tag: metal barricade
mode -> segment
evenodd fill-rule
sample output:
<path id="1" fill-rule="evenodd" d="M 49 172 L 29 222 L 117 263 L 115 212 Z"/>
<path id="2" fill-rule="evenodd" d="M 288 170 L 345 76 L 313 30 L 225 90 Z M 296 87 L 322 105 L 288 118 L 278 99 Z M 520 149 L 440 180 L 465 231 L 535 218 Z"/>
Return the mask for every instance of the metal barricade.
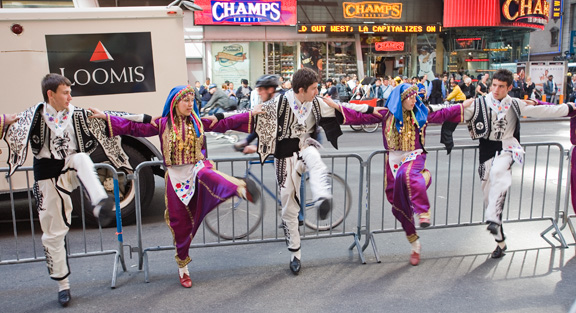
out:
<path id="1" fill-rule="evenodd" d="M 24 174 L 25 186 L 14 191 L 12 178 L 7 175 L 9 168 L 0 168 L 0 172 L 5 173 L 9 188 L 11 223 L 13 236 L 9 239 L 5 235 L 0 236 L 0 265 L 46 261 L 41 240 L 42 232 L 38 231 L 37 216 L 37 211 L 32 192 L 31 176 L 33 171 L 33 167 L 21 167 L 15 172 Z M 114 254 L 114 258 L 111 288 L 116 288 L 118 265 L 122 265 L 123 272 L 127 271 L 124 258 L 121 215 L 119 203 L 119 195 L 118 174 L 114 168 L 107 164 L 95 164 L 95 168 L 103 168 L 109 171 L 113 176 L 117 228 L 116 235 L 118 243 L 116 248 L 105 246 L 111 240 L 104 240 L 103 229 L 99 226 L 98 230 L 92 229 L 87 229 L 84 214 L 84 197 L 80 197 L 81 201 L 81 232 L 77 231 L 72 227 L 66 237 L 66 245 L 69 258 L 78 258 Z M 21 215 L 21 210 L 27 206 L 27 214 Z M 30 224 L 26 228 L 22 223 Z"/>
<path id="2" fill-rule="evenodd" d="M 242 199 L 235 197 L 219 205 L 206 216 L 192 243 L 190 248 L 238 245 L 271 242 L 281 242 L 285 240 L 283 230 L 278 227 L 282 224 L 280 214 L 281 208 L 274 164 L 261 165 L 257 157 L 244 157 L 240 158 L 226 158 L 212 159 L 218 171 L 237 177 L 250 177 L 259 187 L 262 194 L 260 201 L 254 205 Z M 322 158 L 331 172 L 331 181 L 333 188 L 333 209 L 326 220 L 319 220 L 310 198 L 310 193 L 305 174 L 302 179 L 301 199 L 308 199 L 301 204 L 303 217 L 300 235 L 302 240 L 321 238 L 330 238 L 342 236 L 353 236 L 354 242 L 349 249 L 357 249 L 361 262 L 365 263 L 360 242 L 360 230 L 363 222 L 361 206 L 362 202 L 362 189 L 364 178 L 363 160 L 356 154 L 348 155 L 323 155 Z M 164 244 L 159 243 L 159 238 L 145 238 L 146 234 L 142 229 L 142 203 L 140 203 L 139 173 L 145 167 L 162 165 L 161 161 L 142 162 L 135 170 L 134 175 L 128 178 L 134 179 L 137 201 L 136 212 L 138 244 L 131 250 L 139 255 L 139 269 L 144 269 L 146 282 L 149 282 L 148 252 L 174 249 L 172 238 L 167 230 Z M 152 245 L 142 242 L 152 240 Z"/>
<path id="3" fill-rule="evenodd" d="M 515 164 L 512 168 L 512 184 L 508 192 L 502 218 L 504 222 L 515 222 L 547 220 L 552 224 L 539 234 L 545 241 L 554 246 L 552 242 L 546 238 L 545 234 L 554 229 L 554 237 L 560 241 L 563 248 L 567 246 L 558 226 L 561 197 L 563 162 L 563 147 L 556 143 L 531 143 L 522 145 L 526 151 L 523 164 Z M 478 146 L 456 146 L 448 156 L 443 148 L 429 148 L 425 167 L 431 172 L 432 181 L 428 191 L 430 204 L 431 224 L 430 228 L 444 228 L 468 225 L 479 225 L 485 223 L 483 197 L 480 179 L 478 175 Z M 384 162 L 385 150 L 372 153 L 367 161 L 367 186 L 366 235 L 363 250 L 371 243 L 377 261 L 380 262 L 374 235 L 380 233 L 404 231 L 393 215 L 386 197 L 384 179 L 385 171 Z"/>
<path id="4" fill-rule="evenodd" d="M 569 212 L 574 212 L 575 208 L 572 207 L 571 201 L 571 186 L 572 164 L 572 159 L 574 151 L 574 146 L 572 146 L 570 150 L 567 154 L 567 164 L 566 187 L 564 209 L 560 213 L 562 221 L 562 226 L 559 228 L 562 230 L 567 226 L 569 226 L 569 229 L 576 244 L 576 230 L 572 221 L 572 219 L 576 218 L 576 214 Z"/>

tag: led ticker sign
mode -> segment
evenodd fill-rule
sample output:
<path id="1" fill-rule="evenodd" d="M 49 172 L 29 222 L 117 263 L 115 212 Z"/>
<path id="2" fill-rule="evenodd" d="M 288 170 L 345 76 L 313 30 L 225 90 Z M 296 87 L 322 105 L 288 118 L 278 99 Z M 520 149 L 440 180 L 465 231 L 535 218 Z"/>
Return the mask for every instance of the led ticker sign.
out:
<path id="1" fill-rule="evenodd" d="M 385 41 L 387 42 L 375 42 L 375 50 L 378 51 L 403 51 L 404 49 L 404 42 Z"/>
<path id="2" fill-rule="evenodd" d="M 297 33 L 336 33 L 334 34 L 342 33 L 347 34 L 354 33 L 365 34 L 388 33 L 434 33 L 441 32 L 443 26 L 437 25 L 367 25 L 363 24 L 359 25 L 349 24 L 344 24 L 340 25 L 334 24 L 323 24 L 305 25 L 299 24 L 297 28 Z"/>
<path id="3" fill-rule="evenodd" d="M 375 1 L 367 1 L 365 2 L 343 2 L 343 14 L 344 18 L 358 18 L 381 19 L 400 19 L 402 14 L 402 3 L 390 3 Z"/>

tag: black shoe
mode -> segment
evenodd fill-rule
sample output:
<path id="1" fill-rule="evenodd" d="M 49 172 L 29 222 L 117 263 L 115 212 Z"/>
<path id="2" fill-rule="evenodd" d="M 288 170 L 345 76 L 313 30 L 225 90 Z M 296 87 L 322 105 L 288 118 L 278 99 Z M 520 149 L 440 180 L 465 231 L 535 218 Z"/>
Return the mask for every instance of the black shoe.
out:
<path id="1" fill-rule="evenodd" d="M 317 213 L 320 220 L 323 220 L 327 218 L 329 213 L 331 209 L 331 204 L 330 199 L 325 198 L 321 197 L 323 198 L 320 198 L 316 201 L 315 206 L 317 209 Z"/>
<path id="2" fill-rule="evenodd" d="M 504 255 L 506 254 L 503 252 L 507 250 L 507 246 L 504 246 L 504 248 L 500 248 L 499 244 L 493 252 L 492 251 L 491 258 L 496 259 L 500 258 Z"/>
<path id="3" fill-rule="evenodd" d="M 300 271 L 301 267 L 301 263 L 299 259 L 295 257 L 290 263 L 290 268 L 291 272 L 295 275 L 298 275 Z"/>
<path id="4" fill-rule="evenodd" d="M 98 218 L 99 221 L 102 226 L 111 226 L 116 218 L 113 208 L 115 204 L 115 200 L 113 196 L 109 196 L 102 200 L 94 207 L 93 211 L 93 215 Z"/>
<path id="5" fill-rule="evenodd" d="M 239 152 L 243 152 L 244 149 L 248 144 L 246 140 L 242 140 L 242 141 L 235 143 L 234 146 L 233 145 L 235 151 Z"/>
<path id="6" fill-rule="evenodd" d="M 487 228 L 487 229 L 491 234 L 496 235 L 498 231 L 499 225 L 497 223 L 491 222 L 490 222 Z"/>
<path id="7" fill-rule="evenodd" d="M 71 299 L 70 289 L 66 289 L 58 292 L 58 301 L 61 306 L 64 307 L 68 306 L 69 303 Z"/>
<path id="8" fill-rule="evenodd" d="M 247 200 L 253 203 L 256 203 L 259 199 L 261 195 L 260 189 L 254 181 L 247 177 L 247 178 L 242 179 L 245 181 L 246 185 L 246 196 Z"/>

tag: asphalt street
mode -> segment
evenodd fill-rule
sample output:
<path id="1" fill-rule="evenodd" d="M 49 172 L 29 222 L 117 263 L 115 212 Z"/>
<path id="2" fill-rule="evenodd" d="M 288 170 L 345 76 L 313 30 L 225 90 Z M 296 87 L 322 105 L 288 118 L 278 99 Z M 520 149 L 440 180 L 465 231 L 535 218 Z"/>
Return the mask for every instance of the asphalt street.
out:
<path id="1" fill-rule="evenodd" d="M 67 310 L 77 312 L 419 312 L 568 312 L 576 298 L 576 251 L 575 240 L 567 228 L 562 231 L 570 246 L 566 249 L 552 247 L 540 237 L 540 232 L 550 225 L 550 221 L 507 223 L 508 251 L 501 260 L 490 259 L 490 254 L 496 245 L 484 225 L 424 230 L 419 232 L 422 242 L 422 259 L 419 267 L 408 264 L 410 248 L 403 233 L 395 232 L 374 235 L 382 263 L 377 263 L 371 245 L 365 250 L 366 264 L 362 264 L 356 250 L 348 250 L 353 241 L 351 236 L 305 240 L 302 244 L 302 271 L 299 276 L 292 275 L 288 268 L 289 254 L 282 240 L 266 243 L 226 246 L 195 247 L 191 251 L 193 260 L 190 266 L 193 287 L 187 290 L 179 285 L 173 251 L 149 252 L 150 283 L 146 283 L 135 253 L 130 259 L 129 248 L 125 248 L 127 272 L 119 271 L 116 289 L 110 288 L 114 259 L 112 255 L 70 259 L 72 301 Z M 49 279 L 43 261 L 18 264 L 0 265 L 0 312 L 52 312 L 64 310 L 56 302 L 57 285 Z M 155 209 L 145 213 L 143 229 L 146 246 L 171 245 L 170 234 L 163 220 L 163 181 L 159 178 L 152 205 Z M 566 119 L 550 123 L 522 123 L 523 142 L 555 141 L 570 147 Z M 343 127 L 345 134 L 340 142 L 341 149 L 337 151 L 327 147 L 328 152 L 357 153 L 364 158 L 374 151 L 381 149 L 381 131 L 371 134 L 355 132 Z M 12 224 L 3 222 L 0 226 L 0 256 L 1 260 L 14 258 L 14 246 L 22 247 L 29 234 L 29 227 L 19 234 L 21 242 L 14 244 Z M 209 138 L 211 158 L 234 156 L 230 144 L 220 139 Z M 130 225 L 123 229 L 125 243 L 135 245 L 137 228 Z M 457 146 L 471 144 L 465 127 L 459 127 L 455 137 Z M 104 249 L 116 247 L 114 229 L 104 229 Z M 438 146 L 438 127 L 428 129 L 427 146 Z M 98 245 L 97 230 L 89 229 L 86 234 L 89 248 Z M 71 237 L 78 238 L 84 235 L 81 226 L 71 229 Z M 201 245 L 204 236 L 197 236 L 193 243 Z"/>

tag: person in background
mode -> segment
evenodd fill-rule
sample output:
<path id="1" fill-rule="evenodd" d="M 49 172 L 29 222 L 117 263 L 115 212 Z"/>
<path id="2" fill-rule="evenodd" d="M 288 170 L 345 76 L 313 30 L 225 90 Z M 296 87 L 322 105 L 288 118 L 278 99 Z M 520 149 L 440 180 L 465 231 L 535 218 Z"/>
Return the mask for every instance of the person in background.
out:
<path id="1" fill-rule="evenodd" d="M 202 87 L 201 83 L 198 81 L 196 81 L 195 84 L 194 88 L 195 94 L 195 99 L 200 106 L 202 102 L 201 100 L 202 96 L 200 93 L 200 90 Z M 202 108 L 200 107 L 199 109 L 201 110 Z"/>
<path id="2" fill-rule="evenodd" d="M 223 85 L 223 90 L 225 90 L 225 94 L 228 96 L 230 105 L 229 104 L 229 109 L 232 110 L 233 110 L 237 109 L 238 105 L 238 99 L 236 96 L 234 88 L 234 83 L 230 82 L 229 82 L 226 87 L 225 89 Z"/>
<path id="3" fill-rule="evenodd" d="M 558 91 L 558 87 L 556 83 L 555 83 L 553 79 L 554 79 L 553 75 L 550 74 L 547 81 L 543 83 L 544 94 L 546 95 L 546 101 L 550 103 L 555 103 L 556 99 L 556 95 Z"/>
<path id="4" fill-rule="evenodd" d="M 567 93 L 567 99 L 569 99 L 569 102 L 573 102 L 576 101 L 576 75 L 571 74 L 571 78 L 568 83 Z"/>
<path id="5" fill-rule="evenodd" d="M 211 84 L 209 87 L 209 92 L 212 96 L 203 109 L 209 115 L 213 115 L 216 113 L 221 113 L 229 110 L 230 103 L 228 97 L 225 92 L 217 88 L 217 84 Z"/>
<path id="6" fill-rule="evenodd" d="M 382 83 L 383 83 L 382 87 L 381 87 L 383 91 L 383 105 L 385 105 L 387 100 L 389 97 L 393 89 L 393 87 L 390 82 L 391 80 L 390 78 L 385 76 L 383 79 Z"/>
<path id="7" fill-rule="evenodd" d="M 209 91 L 209 86 L 211 85 L 211 81 L 210 78 L 206 78 L 205 83 L 205 84 L 200 87 L 199 92 L 201 96 L 201 108 L 204 108 L 207 104 L 210 99 L 211 99 L 212 95 Z"/>
<path id="8" fill-rule="evenodd" d="M 446 101 L 462 102 L 466 100 L 466 96 L 462 91 L 460 87 L 452 77 L 451 79 L 451 84 L 452 90 L 450 94 L 446 97 Z"/>
<path id="9" fill-rule="evenodd" d="M 487 74 L 482 75 L 480 80 L 477 85 L 476 90 L 476 97 L 483 96 L 487 95 L 489 91 L 488 84 L 488 82 L 489 74 L 485 73 Z"/>
<path id="10" fill-rule="evenodd" d="M 237 90 L 235 94 L 239 101 L 238 107 L 241 109 L 246 109 L 250 107 L 250 95 L 252 91 L 252 89 L 248 84 L 248 80 L 246 79 L 242 79 L 241 81 L 241 85 Z"/>
<path id="11" fill-rule="evenodd" d="M 529 99 L 535 98 L 534 97 L 533 93 L 534 91 L 536 86 L 534 82 L 532 82 L 531 76 L 527 76 L 526 79 L 525 83 L 524 81 L 524 86 L 523 88 L 526 93 L 527 94 Z M 571 100 L 572 103 L 575 100 Z"/>
<path id="12" fill-rule="evenodd" d="M 446 87 L 444 83 L 444 80 L 442 80 L 438 77 L 437 77 L 429 84 L 431 85 L 428 91 L 427 97 L 429 101 L 429 104 L 439 104 L 443 103 L 443 102 L 446 97 Z"/>
<path id="13" fill-rule="evenodd" d="M 325 92 L 322 93 L 322 96 L 329 96 L 332 100 L 339 101 L 340 101 L 338 91 L 336 87 L 336 86 L 333 85 L 333 80 L 330 78 L 325 81 L 326 88 Z"/>

